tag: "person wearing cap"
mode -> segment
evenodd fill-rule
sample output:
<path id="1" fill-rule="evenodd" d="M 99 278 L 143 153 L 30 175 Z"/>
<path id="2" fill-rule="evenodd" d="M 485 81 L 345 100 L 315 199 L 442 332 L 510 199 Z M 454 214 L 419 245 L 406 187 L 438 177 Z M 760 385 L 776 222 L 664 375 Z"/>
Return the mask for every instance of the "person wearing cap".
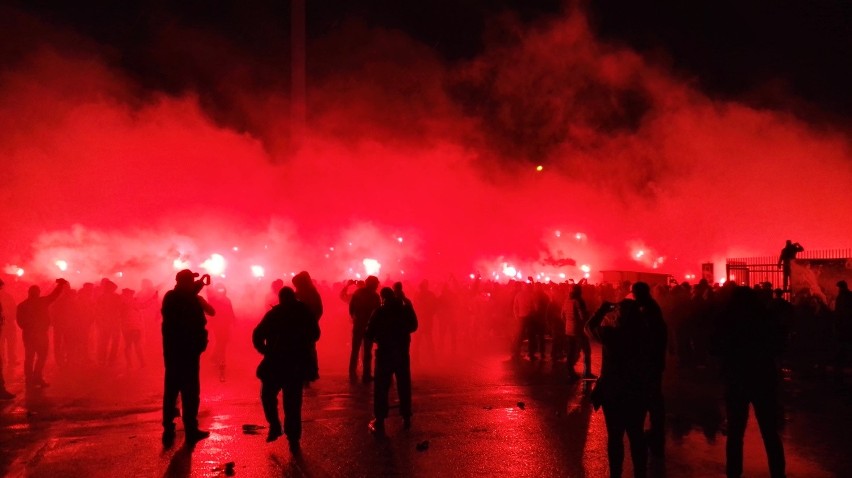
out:
<path id="1" fill-rule="evenodd" d="M 41 296 L 41 289 L 35 284 L 28 289 L 28 297 L 17 306 L 17 322 L 22 331 L 25 356 L 24 365 L 24 375 L 27 388 L 42 388 L 49 385 L 43 378 L 43 372 L 49 347 L 49 335 L 50 319 L 49 306 L 56 301 L 68 286 L 68 282 L 61 278 L 56 280 L 56 285 L 51 293 L 46 296 Z"/>
<path id="2" fill-rule="evenodd" d="M 164 295 L 161 310 L 163 319 L 162 325 L 163 348 L 165 368 L 163 410 L 163 444 L 167 447 L 174 443 L 175 431 L 174 421 L 178 395 L 181 396 L 182 410 L 181 414 L 187 443 L 194 443 L 209 436 L 209 431 L 199 430 L 197 417 L 200 401 L 200 356 L 206 350 L 208 339 L 206 315 L 213 316 L 216 311 L 198 294 L 204 285 L 202 281 L 194 281 L 199 274 L 186 269 L 177 273 L 175 287 Z"/>

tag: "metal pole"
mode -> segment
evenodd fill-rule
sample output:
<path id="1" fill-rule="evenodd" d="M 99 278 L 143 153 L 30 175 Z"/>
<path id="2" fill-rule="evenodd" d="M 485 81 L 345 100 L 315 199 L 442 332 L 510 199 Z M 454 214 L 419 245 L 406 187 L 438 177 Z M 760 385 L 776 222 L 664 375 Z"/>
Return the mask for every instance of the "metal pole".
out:
<path id="1" fill-rule="evenodd" d="M 306 127 L 306 6 L 305 0 L 291 0 L 291 142 L 293 154 L 297 152 L 301 147 Z"/>

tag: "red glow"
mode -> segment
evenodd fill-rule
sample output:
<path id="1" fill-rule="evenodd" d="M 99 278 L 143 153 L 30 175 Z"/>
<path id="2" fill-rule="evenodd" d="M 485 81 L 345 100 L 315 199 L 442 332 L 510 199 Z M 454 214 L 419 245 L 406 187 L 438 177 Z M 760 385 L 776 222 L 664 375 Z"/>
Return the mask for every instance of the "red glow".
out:
<path id="1" fill-rule="evenodd" d="M 144 277 L 171 277 L 176 269 L 200 267 L 213 251 L 229 251 L 228 280 L 256 280 L 252 264 L 274 264 L 279 275 L 306 268 L 318 278 L 336 280 L 370 273 L 360 261 L 375 256 L 386 274 L 420 277 L 486 271 L 483 276 L 505 280 L 531 271 L 553 279 L 595 275 L 574 266 L 547 266 L 545 257 L 595 265 L 595 271 L 608 268 L 693 270 L 697 264 L 735 255 L 774 253 L 789 235 L 809 247 L 845 246 L 852 233 L 852 222 L 838 220 L 835 206 L 852 184 L 852 145 L 842 125 L 814 127 L 787 114 L 712 98 L 633 51 L 599 42 L 579 12 L 522 34 L 517 44 L 487 46 L 482 54 L 458 64 L 446 65 L 426 46 L 398 32 L 372 29 L 358 49 L 325 53 L 345 59 L 332 71 L 310 78 L 309 123 L 299 150 L 269 139 L 286 136 L 289 126 L 287 91 L 254 91 L 223 82 L 221 94 L 239 107 L 213 115 L 194 91 L 168 95 L 146 91 L 114 66 L 107 51 L 78 54 L 90 40 L 65 32 L 66 38 L 49 37 L 0 74 L 0 151 L 5 167 L 0 223 L 16 226 L 0 238 L 1 264 L 19 264 L 34 276 L 56 276 L 60 256 L 82 281 L 123 274 L 129 282 Z M 535 127 L 529 143 L 547 139 L 547 150 L 507 151 L 499 133 L 516 129 L 514 111 L 527 111 Z M 614 132 L 598 126 L 624 113 L 611 102 L 628 92 L 643 97 L 649 111 L 636 124 Z M 496 109 L 490 117 L 473 117 L 451 85 L 475 92 Z M 317 41 L 319 46 L 345 45 L 352 32 L 342 28 Z M 589 85 L 600 85 L 602 102 L 582 94 Z M 722 184 L 727 192 L 707 207 L 706 196 Z M 212 274 L 225 274 L 225 264 L 202 266 Z"/>

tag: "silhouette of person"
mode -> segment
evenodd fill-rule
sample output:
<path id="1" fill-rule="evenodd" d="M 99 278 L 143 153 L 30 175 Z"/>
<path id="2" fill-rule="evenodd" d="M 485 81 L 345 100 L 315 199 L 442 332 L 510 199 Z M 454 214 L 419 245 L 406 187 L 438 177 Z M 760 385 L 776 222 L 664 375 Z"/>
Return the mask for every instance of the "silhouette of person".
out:
<path id="1" fill-rule="evenodd" d="M 52 305 L 50 309 L 51 313 L 51 323 L 53 330 L 53 341 L 54 361 L 58 366 L 63 367 L 68 366 L 75 358 L 76 346 L 74 334 L 79 327 L 80 320 L 77 303 L 76 292 L 69 287 Z"/>
<path id="2" fill-rule="evenodd" d="M 5 290 L 5 283 L 0 279 L 0 307 L 2 307 L 4 316 L 6 321 L 6 326 L 0 330 L 0 354 L 5 354 L 6 363 L 11 367 L 17 364 L 17 344 L 16 309 L 16 302 L 12 296 Z"/>
<path id="3" fill-rule="evenodd" d="M 353 284 L 356 288 L 356 290 L 364 286 L 364 281 L 358 281 L 350 279 L 346 282 L 344 286 L 341 290 L 339 294 L 340 299 L 347 304 L 349 304 L 352 298 L 353 294 L 349 289 Z"/>
<path id="4" fill-rule="evenodd" d="M 393 289 L 385 287 L 381 291 L 381 304 L 372 315 L 365 332 L 365 338 L 376 343 L 376 372 L 374 388 L 374 419 L 370 423 L 370 431 L 381 434 L 384 430 L 384 422 L 388 414 L 388 398 L 391 382 L 391 378 L 395 376 L 400 404 L 400 412 L 405 430 L 410 428 L 412 411 L 411 398 L 410 347 L 411 334 L 417 330 L 417 318 L 411 303 L 406 299 L 401 299 L 395 294 Z"/>
<path id="5" fill-rule="evenodd" d="M 714 352 L 721 358 L 721 369 L 724 382 L 728 427 L 726 446 L 726 473 L 729 478 L 739 478 L 743 473 L 743 441 L 749 410 L 749 404 L 753 405 L 755 415 L 763 440 L 769 463 L 770 477 L 781 478 L 785 476 L 785 457 L 778 426 L 781 415 L 781 408 L 778 398 L 778 373 L 776 359 L 783 349 L 785 338 L 783 327 L 777 317 L 770 313 L 752 288 L 737 286 L 732 292 L 729 302 L 719 317 L 714 335 Z"/>
<path id="6" fill-rule="evenodd" d="M 393 282 L 392 289 L 396 298 L 401 302 L 404 307 L 409 307 L 413 308 L 413 305 L 410 299 L 408 298 L 403 290 L 403 284 L 400 282 Z"/>
<path id="7" fill-rule="evenodd" d="M 227 350 L 231 337 L 231 333 L 236 321 L 235 313 L 231 301 L 228 297 L 226 288 L 220 284 L 208 289 L 208 300 L 210 304 L 216 312 L 215 319 L 211 321 L 211 327 L 214 337 L 213 360 L 217 367 L 220 381 L 225 381 L 226 360 Z"/>
<path id="8" fill-rule="evenodd" d="M 523 339 L 528 338 L 528 355 L 531 360 L 535 360 L 535 337 L 534 339 L 535 329 L 536 299 L 534 291 L 534 285 L 530 282 L 521 284 L 513 300 L 513 315 L 518 325 L 518 331 L 514 343 L 512 354 L 514 359 L 520 358 Z"/>
<path id="9" fill-rule="evenodd" d="M 793 244 L 791 240 L 787 240 L 785 245 L 780 254 L 778 263 L 778 267 L 782 268 L 783 282 L 783 289 L 787 292 L 791 274 L 791 265 L 793 261 L 798 253 L 804 251 L 804 248 L 797 242 Z"/>
<path id="10" fill-rule="evenodd" d="M 279 292 L 279 303 L 266 313 L 253 332 L 252 341 L 255 349 L 264 356 L 255 373 L 261 381 L 261 400 L 265 417 L 270 427 L 266 442 L 272 442 L 282 435 L 281 423 L 278 414 L 277 395 L 283 391 L 284 433 L 287 437 L 291 452 L 298 453 L 301 434 L 301 411 L 303 396 L 303 385 L 313 372 L 315 344 L 320 336 L 318 321 L 308 305 L 298 300 L 293 289 L 289 287 L 282 287 Z"/>
<path id="11" fill-rule="evenodd" d="M 307 305 L 317 323 L 317 328 L 320 319 L 323 313 L 323 306 L 321 297 L 308 272 L 302 271 L 293 277 L 292 282 L 295 289 L 296 298 L 303 303 Z M 318 364 L 318 359 L 315 342 L 312 346 L 312 353 L 313 361 L 307 379 L 308 383 L 319 379 Z"/>
<path id="12" fill-rule="evenodd" d="M 652 298 L 650 286 L 646 283 L 641 281 L 633 284 L 631 289 L 634 299 L 637 303 L 644 323 L 648 330 L 650 362 L 648 409 L 650 428 L 647 438 L 650 451 L 653 457 L 663 458 L 665 449 L 665 405 L 662 388 L 662 381 L 665 367 L 667 344 L 667 327 L 662 314 L 662 310 L 656 300 Z"/>
<path id="13" fill-rule="evenodd" d="M 16 320 L 22 331 L 22 335 L 25 355 L 24 366 L 25 383 L 28 388 L 45 387 L 49 385 L 42 377 L 49 346 L 50 313 L 48 308 L 69 286 L 66 280 L 61 278 L 56 280 L 56 285 L 51 293 L 46 296 L 41 296 L 41 290 L 35 284 L 28 289 L 28 297 L 17 306 Z"/>
<path id="14" fill-rule="evenodd" d="M 123 306 L 121 296 L 117 293 L 118 285 L 105 277 L 101 282 L 101 294 L 96 301 L 96 323 L 98 334 L 98 361 L 101 366 L 114 365 L 117 359 L 119 344 L 121 337 L 121 311 Z"/>
<path id="15" fill-rule="evenodd" d="M 605 301 L 588 322 L 586 327 L 589 334 L 602 344 L 602 366 L 600 375 L 591 394 L 592 402 L 596 409 L 602 406 L 607 432 L 607 447 L 611 477 L 618 478 L 622 476 L 624 455 L 623 435 L 628 434 L 635 478 L 645 478 L 647 469 L 647 449 L 643 427 L 648 408 L 654 365 L 651 343 L 653 334 L 651 325 L 645 321 L 638 302 L 631 299 L 624 299 L 616 305 Z"/>
<path id="16" fill-rule="evenodd" d="M 131 369 L 132 357 L 135 353 L 138 364 L 140 368 L 145 366 L 145 359 L 142 349 L 143 321 L 142 310 L 144 306 L 135 296 L 134 289 L 124 288 L 121 295 L 122 301 L 120 316 L 121 333 L 124 340 L 124 351 L 127 369 Z"/>
<path id="17" fill-rule="evenodd" d="M 8 391 L 5 387 L 5 382 L 3 374 L 4 370 L 2 353 L 0 353 L 0 400 L 10 400 L 15 398 L 15 395 Z M 0 300 L 0 336 L 2 336 L 7 320 L 4 308 L 4 303 Z M 5 284 L 0 279 L 0 288 Z"/>
<path id="18" fill-rule="evenodd" d="M 352 340 L 352 346 L 349 364 L 350 381 L 356 379 L 358 356 L 363 343 L 362 378 L 363 383 L 368 383 L 372 381 L 372 354 L 373 340 L 364 336 L 367 326 L 373 313 L 381 304 L 381 300 L 377 292 L 379 284 L 378 278 L 370 275 L 365 281 L 364 287 L 357 289 L 353 294 L 349 304 L 349 313 L 353 323 Z"/>
<path id="19" fill-rule="evenodd" d="M 413 343 L 414 354 L 413 358 L 416 362 L 420 360 L 425 356 L 434 357 L 435 353 L 435 347 L 433 337 L 433 330 L 434 318 L 439 307 L 437 295 L 430 290 L 428 281 L 424 279 L 419 285 L 416 295 L 416 300 L 418 304 L 418 323 L 419 327 L 417 336 Z"/>
<path id="20" fill-rule="evenodd" d="M 176 414 L 177 397 L 180 393 L 182 406 L 182 417 L 187 443 L 194 443 L 209 436 L 209 431 L 199 430 L 197 417 L 200 401 L 200 356 L 206 349 L 208 343 L 207 320 L 205 315 L 214 316 L 216 311 L 199 294 L 204 285 L 209 283 L 209 276 L 204 276 L 200 281 L 194 281 L 199 274 L 184 268 L 176 274 L 176 285 L 164 295 L 161 310 L 163 319 L 162 325 L 163 348 L 165 368 L 163 410 L 163 444 L 168 447 L 172 445 L 175 437 L 175 426 L 173 422 Z"/>
<path id="21" fill-rule="evenodd" d="M 580 378 L 574 368 L 582 351 L 584 357 L 582 378 L 595 378 L 591 370 L 591 346 L 585 331 L 585 326 L 589 317 L 585 302 L 582 296 L 582 285 L 573 285 L 568 297 L 562 307 L 562 314 L 565 321 L 565 331 L 568 342 L 567 362 L 570 381 Z"/>

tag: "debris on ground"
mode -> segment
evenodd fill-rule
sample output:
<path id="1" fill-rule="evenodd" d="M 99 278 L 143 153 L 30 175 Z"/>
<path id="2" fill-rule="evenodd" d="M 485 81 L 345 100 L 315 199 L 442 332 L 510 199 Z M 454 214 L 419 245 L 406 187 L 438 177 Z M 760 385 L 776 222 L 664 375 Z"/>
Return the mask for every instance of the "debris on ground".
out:
<path id="1" fill-rule="evenodd" d="M 242 430 L 244 434 L 255 435 L 260 434 L 260 431 L 266 428 L 266 427 L 260 425 L 252 424 L 242 424 Z"/>

